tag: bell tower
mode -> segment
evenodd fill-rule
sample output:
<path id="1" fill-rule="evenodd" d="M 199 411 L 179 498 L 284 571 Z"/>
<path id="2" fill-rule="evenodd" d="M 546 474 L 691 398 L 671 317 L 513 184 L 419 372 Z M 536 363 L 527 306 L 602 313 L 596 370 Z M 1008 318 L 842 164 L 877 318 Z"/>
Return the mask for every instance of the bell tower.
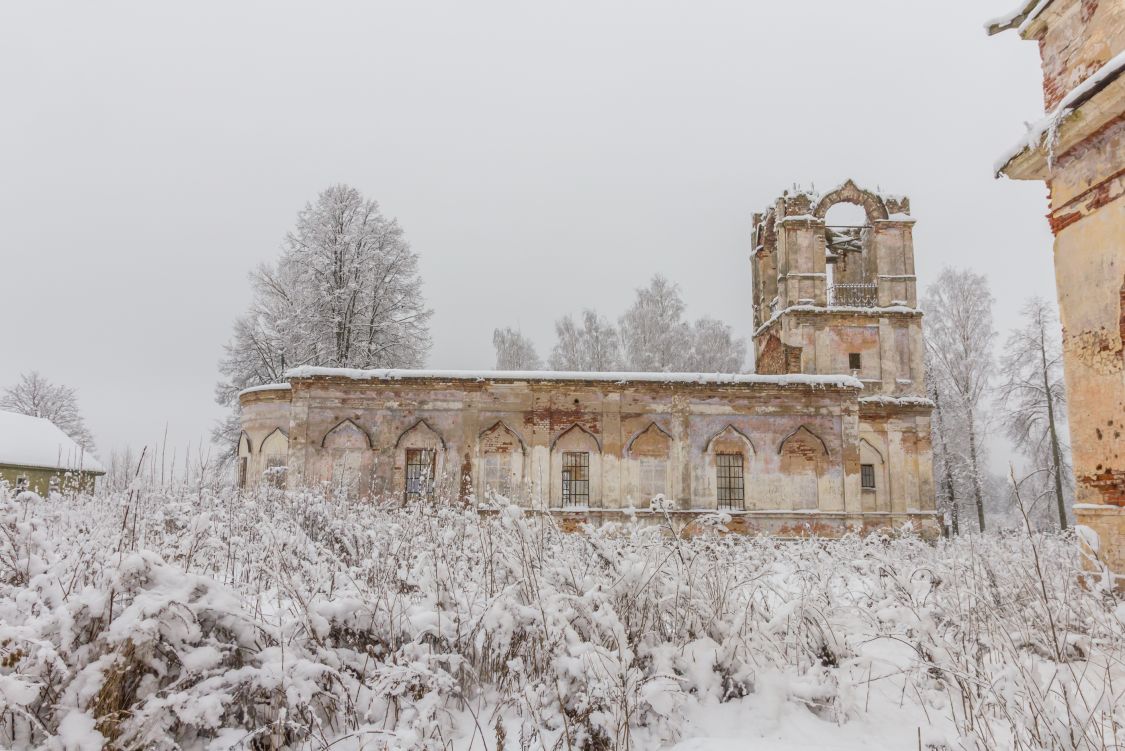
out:
<path id="1" fill-rule="evenodd" d="M 879 194 L 859 188 L 851 180 L 822 196 L 806 191 L 784 192 L 768 210 L 754 215 L 752 265 L 753 281 L 754 349 L 758 374 L 852 374 L 864 383 L 864 397 L 924 397 L 922 315 L 918 308 L 909 198 Z M 865 218 L 862 224 L 833 225 L 825 221 L 829 210 L 839 202 L 861 206 Z"/>

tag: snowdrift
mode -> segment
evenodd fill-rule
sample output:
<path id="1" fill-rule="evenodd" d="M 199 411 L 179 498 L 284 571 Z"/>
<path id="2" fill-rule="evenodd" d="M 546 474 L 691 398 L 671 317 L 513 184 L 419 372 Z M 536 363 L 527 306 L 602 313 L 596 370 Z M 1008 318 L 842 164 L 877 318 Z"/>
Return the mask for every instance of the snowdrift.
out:
<path id="1" fill-rule="evenodd" d="M 789 747 L 799 743 L 840 748 L 1107 748 L 1122 737 L 1125 642 L 1125 608 L 1095 581 L 1082 588 L 1074 539 L 1057 535 L 999 534 L 930 545 L 911 536 L 785 541 L 722 534 L 721 517 L 706 535 L 682 540 L 664 530 L 621 527 L 565 535 L 547 517 L 529 516 L 512 506 L 489 518 L 451 505 L 406 508 L 350 503 L 325 494 L 264 493 L 250 497 L 187 487 L 46 500 L 0 496 L 0 746 L 13 748 L 612 749 L 694 748 Z"/>

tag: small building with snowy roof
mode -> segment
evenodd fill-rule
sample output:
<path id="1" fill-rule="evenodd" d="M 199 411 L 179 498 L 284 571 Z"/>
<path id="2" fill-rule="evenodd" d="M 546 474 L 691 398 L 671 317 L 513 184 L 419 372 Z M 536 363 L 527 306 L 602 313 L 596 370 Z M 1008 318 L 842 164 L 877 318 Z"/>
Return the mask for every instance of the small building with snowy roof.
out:
<path id="1" fill-rule="evenodd" d="M 97 477 L 105 474 L 105 470 L 95 457 L 67 435 L 53 423 L 46 419 L 12 412 L 0 411 L 0 482 L 5 482 L 13 488 L 25 487 L 45 497 L 52 488 L 64 489 L 69 488 L 92 489 Z"/>

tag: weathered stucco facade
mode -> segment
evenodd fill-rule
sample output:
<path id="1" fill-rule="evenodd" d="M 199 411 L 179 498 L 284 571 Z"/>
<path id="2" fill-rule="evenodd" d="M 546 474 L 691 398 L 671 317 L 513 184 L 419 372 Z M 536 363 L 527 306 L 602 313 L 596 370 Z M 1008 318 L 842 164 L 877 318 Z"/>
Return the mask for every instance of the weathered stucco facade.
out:
<path id="1" fill-rule="evenodd" d="M 885 200 L 849 184 L 824 201 L 871 202 L 881 223 L 855 228 L 857 243 L 847 254 L 853 268 L 887 269 L 884 294 L 867 306 L 829 306 L 826 295 L 841 293 L 816 284 L 816 248 L 823 278 L 826 230 L 821 219 L 784 220 L 788 198 L 781 199 L 770 215 L 797 230 L 775 247 L 765 234 L 766 217 L 755 230 L 755 317 L 764 316 L 758 292 L 764 274 L 793 289 L 760 325 L 755 338 L 759 360 L 768 372 L 741 375 L 354 370 L 303 368 L 288 372 L 288 383 L 251 389 L 241 395 L 244 433 L 239 446 L 241 480 L 247 485 L 266 480 L 296 488 L 326 484 L 356 495 L 418 503 L 440 498 L 489 506 L 500 496 L 530 508 L 553 511 L 567 525 L 638 519 L 689 526 L 701 515 L 720 511 L 730 515 L 729 529 L 789 535 L 838 535 L 847 531 L 898 527 L 908 522 L 929 535 L 941 529 L 934 508 L 930 440 L 930 404 L 923 396 L 919 311 L 914 309 L 913 254 L 905 200 L 889 219 Z"/>
<path id="2" fill-rule="evenodd" d="M 1125 219 L 1125 0 L 1057 0 L 1028 4 L 1011 17 L 990 27 L 992 33 L 1015 28 L 1024 39 L 1037 41 L 1041 54 L 1046 118 L 1031 129 L 1028 139 L 998 163 L 997 172 L 1014 179 L 1045 180 L 1050 192 L 1049 223 L 1055 235 L 1054 256 L 1064 350 L 1064 365 L 1077 494 L 1076 521 L 1098 533 L 1098 555 L 1118 574 L 1125 570 Z"/>

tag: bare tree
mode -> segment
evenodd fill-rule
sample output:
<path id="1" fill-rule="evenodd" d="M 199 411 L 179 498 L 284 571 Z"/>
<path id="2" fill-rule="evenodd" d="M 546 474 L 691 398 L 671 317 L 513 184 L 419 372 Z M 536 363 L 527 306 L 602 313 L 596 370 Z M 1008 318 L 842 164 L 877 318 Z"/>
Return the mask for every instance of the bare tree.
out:
<path id="1" fill-rule="evenodd" d="M 430 346 L 428 323 L 432 312 L 425 306 L 417 258 L 397 221 L 383 217 L 376 202 L 366 199 L 354 188 L 339 184 L 324 191 L 298 214 L 296 227 L 286 235 L 278 262 L 261 266 L 251 276 L 253 296 L 249 311 L 235 321 L 233 336 L 218 366 L 223 377 L 215 388 L 217 401 L 237 412 L 237 394 L 244 388 L 280 380 L 286 369 L 306 364 L 361 368 L 422 366 Z M 238 418 L 233 414 L 214 430 L 214 438 L 233 449 L 223 458 L 230 460 L 237 437 Z"/>
<path id="2" fill-rule="evenodd" d="M 574 371 L 613 371 L 621 367 L 619 335 L 611 322 L 597 314 L 594 310 L 586 309 L 581 314 L 581 328 L 569 314 L 555 322 L 557 340 L 549 359 L 550 367 L 555 370 Z"/>
<path id="3" fill-rule="evenodd" d="M 698 320 L 692 325 L 691 340 L 691 348 L 686 364 L 685 370 L 697 372 L 737 373 L 743 371 L 746 355 L 746 340 L 734 337 L 730 326 L 713 318 L 705 317 Z"/>
<path id="4" fill-rule="evenodd" d="M 1065 424 L 1066 394 L 1062 371 L 1062 355 L 1058 324 L 1051 306 L 1041 297 L 1032 297 L 1022 310 L 1025 325 L 1011 332 L 1001 359 L 1001 375 L 1004 381 L 999 390 L 999 403 L 1005 428 L 1016 447 L 1029 456 L 1039 468 L 1048 468 L 1060 527 L 1067 528 L 1066 494 L 1063 487 L 1070 475 L 1067 457 L 1068 451 L 1061 435 Z"/>
<path id="5" fill-rule="evenodd" d="M 646 287 L 637 289 L 635 302 L 620 319 L 619 326 L 626 368 L 634 371 L 663 372 L 683 370 L 690 355 L 692 333 L 690 325 L 681 319 L 685 308 L 678 285 L 657 274 Z"/>
<path id="6" fill-rule="evenodd" d="M 992 316 L 993 299 L 984 276 L 971 271 L 946 268 L 927 292 L 924 305 L 927 314 L 925 332 L 926 342 L 938 379 L 939 388 L 947 388 L 949 392 L 940 394 L 944 409 L 943 418 L 954 410 L 963 421 L 967 438 L 966 453 L 967 470 L 976 507 L 979 531 L 985 530 L 985 514 L 982 484 L 982 449 L 978 432 L 983 419 L 984 398 L 994 371 L 993 347 L 995 338 Z"/>
<path id="7" fill-rule="evenodd" d="M 520 332 L 511 328 L 494 329 L 493 340 L 496 355 L 495 368 L 499 370 L 542 370 L 542 364 L 531 341 Z"/>
<path id="8" fill-rule="evenodd" d="M 55 425 L 86 450 L 94 449 L 94 440 L 84 421 L 79 408 L 76 389 L 70 387 L 52 383 L 36 371 L 20 374 L 18 382 L 0 395 L 0 410 L 8 411 L 47 419 Z"/>

